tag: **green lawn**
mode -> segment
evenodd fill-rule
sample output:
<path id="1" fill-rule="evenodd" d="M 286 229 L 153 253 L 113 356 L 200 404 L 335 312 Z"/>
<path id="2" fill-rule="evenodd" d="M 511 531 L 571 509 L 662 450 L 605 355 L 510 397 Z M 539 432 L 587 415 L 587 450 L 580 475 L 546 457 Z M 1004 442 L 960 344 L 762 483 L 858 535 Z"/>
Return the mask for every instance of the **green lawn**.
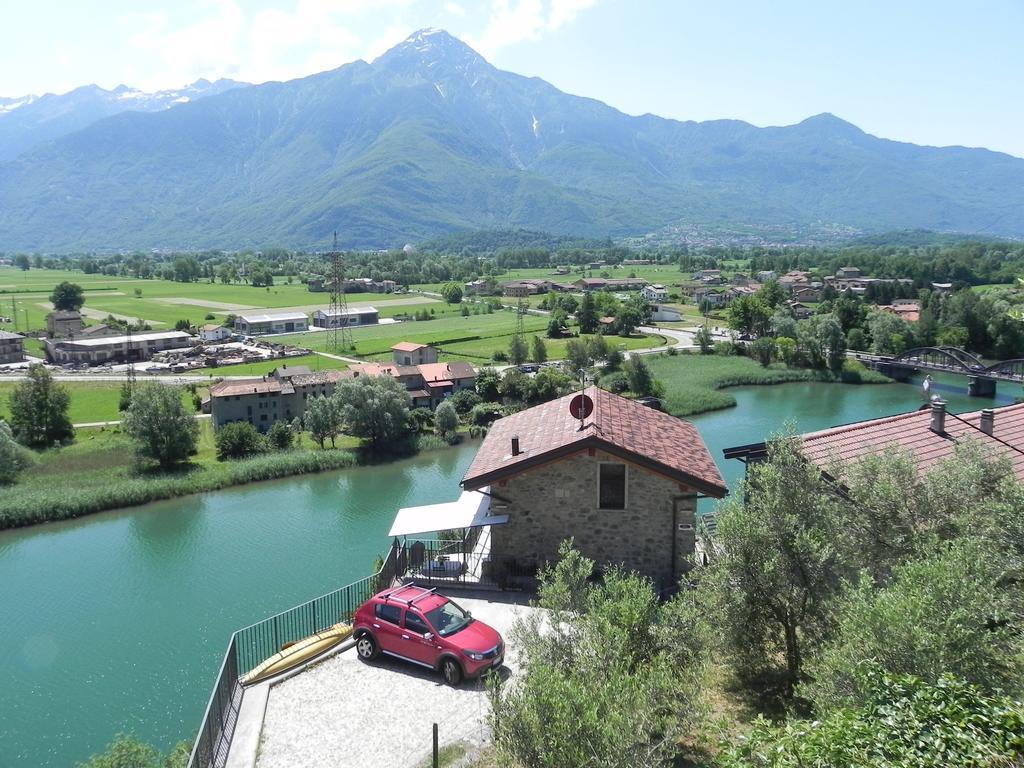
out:
<path id="1" fill-rule="evenodd" d="M 72 423 L 86 423 L 117 420 L 121 418 L 118 409 L 121 387 L 120 382 L 61 382 L 70 392 L 71 398 L 69 413 Z M 9 420 L 8 398 L 16 385 L 15 382 L 0 382 L 0 419 Z M 192 392 L 183 391 L 182 398 L 188 409 L 192 408 Z M 196 389 L 202 395 L 203 387 Z"/>
<path id="2" fill-rule="evenodd" d="M 691 354 L 666 355 L 662 354 L 644 358 L 653 375 L 664 387 L 663 402 L 667 411 L 677 416 L 685 416 L 735 405 L 735 399 L 722 389 L 730 386 L 772 384 L 794 381 L 841 381 L 851 383 L 884 383 L 889 380 L 880 374 L 866 369 L 857 362 L 848 360 L 841 374 L 834 375 L 827 371 L 793 368 L 777 363 L 765 368 L 755 361 L 747 357 Z"/>
<path id="3" fill-rule="evenodd" d="M 343 370 L 349 366 L 343 361 L 317 354 L 307 355 L 234 365 L 197 369 L 190 371 L 185 375 L 207 375 L 211 377 L 224 376 L 262 376 L 283 365 L 291 367 L 298 366 L 307 366 L 312 370 Z"/>
<path id="4" fill-rule="evenodd" d="M 593 276 L 599 276 L 602 271 L 606 271 L 614 278 L 626 277 L 632 274 L 653 283 L 660 283 L 667 286 L 673 286 L 688 280 L 693 274 L 681 272 L 677 264 L 667 264 L 663 265 L 648 265 L 626 266 L 619 268 L 609 268 L 605 270 L 593 270 Z M 556 276 L 554 268 L 533 268 L 511 269 L 495 277 L 498 283 L 521 279 L 546 279 L 556 282 L 572 283 L 583 276 L 578 267 L 570 266 L 570 274 Z M 411 289 L 438 292 L 445 282 L 411 285 Z M 586 274 L 590 277 L 591 271 L 587 270 Z"/>

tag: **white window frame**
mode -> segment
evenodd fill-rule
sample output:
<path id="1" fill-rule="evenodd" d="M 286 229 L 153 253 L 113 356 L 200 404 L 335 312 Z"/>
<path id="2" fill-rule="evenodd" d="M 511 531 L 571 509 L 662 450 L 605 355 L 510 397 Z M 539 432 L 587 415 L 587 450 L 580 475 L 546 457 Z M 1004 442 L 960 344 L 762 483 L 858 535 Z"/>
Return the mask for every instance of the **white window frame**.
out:
<path id="1" fill-rule="evenodd" d="M 628 509 L 629 501 L 629 493 L 628 489 L 629 481 L 629 466 L 626 462 L 620 461 L 597 461 L 596 506 L 599 511 L 623 511 Z M 623 475 L 624 489 L 623 495 L 624 499 L 622 508 L 617 508 L 603 507 L 601 504 L 601 465 L 611 465 L 622 466 L 624 471 Z"/>

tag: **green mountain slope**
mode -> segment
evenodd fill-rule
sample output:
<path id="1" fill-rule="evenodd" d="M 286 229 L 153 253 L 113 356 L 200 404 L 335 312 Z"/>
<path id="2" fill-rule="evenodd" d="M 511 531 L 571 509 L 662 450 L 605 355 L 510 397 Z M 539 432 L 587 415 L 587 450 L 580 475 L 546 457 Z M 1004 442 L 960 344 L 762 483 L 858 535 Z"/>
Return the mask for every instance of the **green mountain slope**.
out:
<path id="1" fill-rule="evenodd" d="M 837 227 L 866 233 L 912 228 L 1024 237 L 1024 160 L 984 150 L 923 147 L 878 139 L 828 114 L 786 128 L 758 128 L 739 121 L 677 122 L 652 116 L 630 117 L 594 100 L 564 94 L 545 82 L 496 70 L 464 44 L 442 32 L 429 30 L 418 33 L 370 64 L 361 61 L 304 79 L 234 90 L 155 114 L 120 113 L 0 165 L 0 249 L 64 250 L 84 248 L 322 246 L 336 228 L 345 247 L 384 247 L 466 229 L 515 227 L 588 237 L 638 234 L 671 227 L 706 226 L 721 231 L 767 225 L 798 231 Z"/>

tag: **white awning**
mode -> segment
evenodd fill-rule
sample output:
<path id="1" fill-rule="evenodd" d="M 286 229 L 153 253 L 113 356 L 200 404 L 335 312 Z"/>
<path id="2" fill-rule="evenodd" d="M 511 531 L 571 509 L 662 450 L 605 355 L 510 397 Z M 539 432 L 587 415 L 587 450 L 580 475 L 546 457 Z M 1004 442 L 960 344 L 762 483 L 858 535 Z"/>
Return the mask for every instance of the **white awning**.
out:
<path id="1" fill-rule="evenodd" d="M 509 515 L 490 516 L 490 496 L 486 494 L 489 489 L 484 487 L 483 491 L 464 491 L 457 501 L 431 505 L 403 508 L 398 511 L 388 536 L 405 536 L 451 529 L 478 527 L 508 523 Z"/>

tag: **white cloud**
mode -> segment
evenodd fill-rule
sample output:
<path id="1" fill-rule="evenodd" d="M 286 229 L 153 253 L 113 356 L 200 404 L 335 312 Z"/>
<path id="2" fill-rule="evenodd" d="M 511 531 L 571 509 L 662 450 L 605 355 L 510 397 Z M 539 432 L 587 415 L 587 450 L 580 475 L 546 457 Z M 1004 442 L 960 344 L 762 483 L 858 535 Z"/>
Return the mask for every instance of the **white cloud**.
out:
<path id="1" fill-rule="evenodd" d="M 465 8 L 458 4 L 457 2 L 444 2 L 444 8 L 449 14 L 460 17 L 464 17 L 466 14 Z"/>
<path id="2" fill-rule="evenodd" d="M 520 42 L 538 40 L 544 33 L 554 31 L 574 21 L 580 12 L 592 7 L 597 0 L 493 0 L 488 21 L 479 36 L 470 36 L 466 41 L 486 57 L 492 56 L 501 49 Z"/>

